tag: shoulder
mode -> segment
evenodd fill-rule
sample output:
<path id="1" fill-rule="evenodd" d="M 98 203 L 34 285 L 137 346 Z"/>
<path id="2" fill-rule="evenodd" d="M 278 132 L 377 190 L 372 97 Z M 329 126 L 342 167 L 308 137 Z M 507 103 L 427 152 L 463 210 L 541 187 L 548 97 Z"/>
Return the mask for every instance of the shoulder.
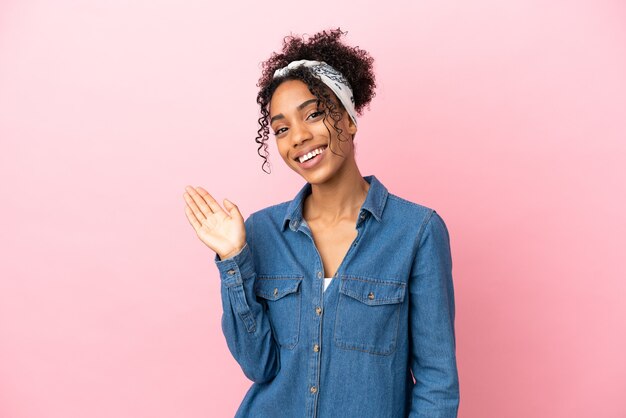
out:
<path id="1" fill-rule="evenodd" d="M 389 202 L 387 203 L 389 204 L 401 206 L 406 210 L 409 210 L 418 213 L 422 213 L 426 214 L 434 210 L 433 209 L 424 205 L 414 202 L 399 196 L 393 193 L 389 192 L 387 198 Z"/>
<path id="2" fill-rule="evenodd" d="M 248 241 L 253 247 L 255 244 L 256 237 L 269 237 L 273 236 L 281 230 L 282 225 L 289 203 L 289 201 L 279 203 L 251 212 L 246 218 L 244 222 Z"/>
<path id="3" fill-rule="evenodd" d="M 407 199 L 399 196 L 393 193 L 388 193 L 387 201 L 385 210 L 389 209 L 394 215 L 408 215 L 414 220 L 420 220 L 427 221 L 435 211 L 433 208 L 427 206 Z"/>
<path id="4" fill-rule="evenodd" d="M 418 228 L 418 235 L 423 236 L 425 230 L 429 230 L 436 229 L 447 234 L 447 229 L 444 221 L 440 214 L 433 208 L 404 198 L 392 193 L 388 193 L 387 204 L 385 210 L 389 210 L 393 218 L 406 219 L 411 219 L 413 224 Z"/>

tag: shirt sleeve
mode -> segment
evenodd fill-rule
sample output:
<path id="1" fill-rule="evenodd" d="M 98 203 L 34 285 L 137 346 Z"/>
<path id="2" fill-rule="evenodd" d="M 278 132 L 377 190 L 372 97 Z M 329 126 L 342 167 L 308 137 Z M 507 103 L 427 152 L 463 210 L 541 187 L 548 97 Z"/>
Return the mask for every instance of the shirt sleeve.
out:
<path id="1" fill-rule="evenodd" d="M 253 222 L 252 215 L 245 220 L 246 234 L 246 242 L 243 248 L 237 253 L 226 259 L 221 259 L 217 253 L 215 257 L 215 262 L 220 275 L 221 285 L 221 295 L 223 310 L 221 325 L 229 350 L 242 369 L 247 378 L 255 382 L 267 382 L 274 378 L 278 372 L 279 366 L 278 348 L 273 336 L 269 319 L 261 304 L 257 301 L 254 289 L 256 273 L 253 255 Z"/>
<path id="2" fill-rule="evenodd" d="M 433 210 L 423 229 L 409 280 L 410 304 L 410 367 L 416 382 L 411 394 L 410 418 L 457 418 L 459 401 L 459 385 L 456 358 L 456 346 L 454 324 L 455 308 L 449 233 L 443 219 Z"/>

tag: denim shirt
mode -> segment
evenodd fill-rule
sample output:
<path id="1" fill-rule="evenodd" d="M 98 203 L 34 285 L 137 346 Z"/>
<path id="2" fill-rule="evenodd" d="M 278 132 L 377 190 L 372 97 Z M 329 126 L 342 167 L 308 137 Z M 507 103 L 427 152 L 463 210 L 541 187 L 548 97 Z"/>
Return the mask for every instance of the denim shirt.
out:
<path id="1" fill-rule="evenodd" d="M 363 177 L 370 185 L 356 224 L 357 234 L 327 289 L 323 290 L 324 267 L 310 229 L 302 215 L 304 198 L 311 193 L 311 184 L 307 182 L 293 199 L 252 213 L 245 221 L 246 243 L 238 253 L 222 261 L 216 253 L 215 260 L 221 278 L 222 328 L 228 347 L 244 373 L 253 382 L 234 416 L 260 418 L 346 418 L 457 417 L 459 393 L 454 322 L 455 310 L 449 233 L 443 219 L 434 210 L 393 195 L 374 175 Z"/>

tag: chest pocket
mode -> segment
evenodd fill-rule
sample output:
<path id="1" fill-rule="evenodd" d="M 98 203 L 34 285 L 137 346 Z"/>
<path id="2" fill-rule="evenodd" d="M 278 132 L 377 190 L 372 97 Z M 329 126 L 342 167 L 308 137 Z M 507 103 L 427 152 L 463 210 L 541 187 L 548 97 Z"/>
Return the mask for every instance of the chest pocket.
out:
<path id="1" fill-rule="evenodd" d="M 255 286 L 255 294 L 264 306 L 265 312 L 269 317 L 274 337 L 281 346 L 288 349 L 293 349 L 296 345 L 299 339 L 301 308 L 301 296 L 300 285 L 303 279 L 303 276 L 293 276 L 287 277 L 277 276 L 265 277 L 261 275 L 256 277 Z"/>
<path id="2" fill-rule="evenodd" d="M 367 352 L 372 354 L 385 355 L 391 354 L 396 349 L 400 313 L 400 309 L 405 297 L 406 284 L 401 282 L 350 276 L 341 276 L 335 323 L 334 336 L 335 344 L 342 348 Z"/>

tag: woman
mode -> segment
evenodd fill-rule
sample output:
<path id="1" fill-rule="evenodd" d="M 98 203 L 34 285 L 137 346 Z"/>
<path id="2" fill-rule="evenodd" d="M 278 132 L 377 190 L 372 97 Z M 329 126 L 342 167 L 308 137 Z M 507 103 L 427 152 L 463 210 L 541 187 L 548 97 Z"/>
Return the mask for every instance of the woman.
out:
<path id="1" fill-rule="evenodd" d="M 339 38 L 344 34 L 340 29 L 320 32 L 307 40 L 295 36 L 285 38 L 282 53 L 275 53 L 265 63 L 257 100 L 261 108 L 260 129 L 256 141 L 267 150 L 269 127 L 273 132 L 281 158 L 307 182 L 293 199 L 252 213 L 245 221 L 236 205 L 224 198 L 224 210 L 204 188 L 186 187 L 186 216 L 200 239 L 216 253 L 215 262 L 221 275 L 222 327 L 229 349 L 252 384 L 235 417 L 339 417 L 343 418 L 428 417 L 457 417 L 459 390 L 455 351 L 454 298 L 448 229 L 436 211 L 394 195 L 373 175 L 362 176 L 355 161 L 354 142 L 357 131 L 357 117 L 374 95 L 373 59 L 363 50 L 346 46 Z"/>

